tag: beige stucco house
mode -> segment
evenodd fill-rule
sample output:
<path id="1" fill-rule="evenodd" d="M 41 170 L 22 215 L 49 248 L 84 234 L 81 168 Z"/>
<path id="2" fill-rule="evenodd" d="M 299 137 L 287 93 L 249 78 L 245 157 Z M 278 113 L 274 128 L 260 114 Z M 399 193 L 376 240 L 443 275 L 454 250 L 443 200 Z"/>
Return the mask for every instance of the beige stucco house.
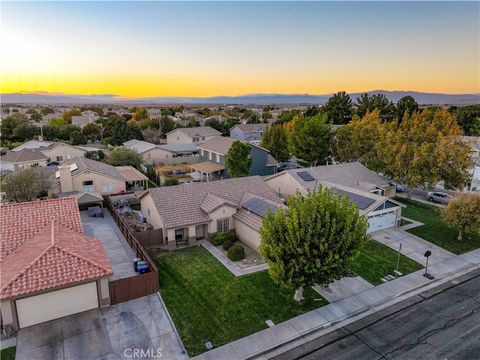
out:
<path id="1" fill-rule="evenodd" d="M 199 144 L 217 137 L 221 136 L 220 132 L 210 127 L 206 126 L 206 127 L 180 128 L 178 128 L 166 134 L 167 136 L 167 144 Z"/>
<path id="2" fill-rule="evenodd" d="M 192 143 L 184 144 L 169 144 L 159 145 L 135 139 L 133 139 L 123 143 L 123 146 L 139 153 L 146 164 L 168 164 L 191 163 L 198 162 L 199 160 L 198 151 L 196 145 Z"/>
<path id="3" fill-rule="evenodd" d="M 386 229 L 400 225 L 401 215 L 401 209 L 405 206 L 388 197 L 378 194 L 379 190 L 382 189 L 381 184 L 376 185 L 371 183 L 365 184 L 361 183 L 359 178 L 358 183 L 352 182 L 358 186 L 347 186 L 343 184 L 347 181 L 340 177 L 334 177 L 329 181 L 324 180 L 330 167 L 333 170 L 336 165 L 330 165 L 328 166 L 287 170 L 266 178 L 264 182 L 282 198 L 286 200 L 290 196 L 300 193 L 306 195 L 309 191 L 313 191 L 321 186 L 329 188 L 331 193 L 335 192 L 340 195 L 348 197 L 359 209 L 361 215 L 367 217 L 369 225 L 368 232 L 372 232 Z M 361 187 L 372 190 L 368 191 L 362 190 Z M 375 180 L 372 176 L 371 180 Z"/>
<path id="4" fill-rule="evenodd" d="M 101 241 L 84 235 L 77 203 L 74 197 L 68 198 L 0 205 L 0 214 L 2 221 L 0 232 L 2 243 L 0 251 L 0 261 L 2 268 L 0 286 L 1 314 L 3 327 L 7 332 L 92 309 L 110 305 L 108 277 L 112 275 L 112 268 Z"/>
<path id="5" fill-rule="evenodd" d="M 17 171 L 28 168 L 41 167 L 47 166 L 48 161 L 48 157 L 40 151 L 36 150 L 28 149 L 23 149 L 19 151 L 11 151 L 4 155 L 0 157 L 0 161 L 2 170 Z"/>
<path id="6" fill-rule="evenodd" d="M 126 191 L 126 183 L 128 180 L 117 168 L 108 164 L 85 158 L 76 158 L 65 162 L 61 167 L 60 165 L 51 180 L 51 185 L 48 191 L 49 196 L 57 196 L 61 193 L 80 192 L 95 192 L 105 194 L 112 194 Z"/>
<path id="7" fill-rule="evenodd" d="M 47 162 L 55 162 L 62 163 L 71 159 L 78 157 L 84 157 L 87 151 L 79 147 L 68 144 L 61 142 L 57 142 L 34 140 L 30 140 L 15 148 L 10 151 L 14 152 L 18 152 L 26 149 L 38 151 L 44 154 L 47 158 Z"/>
<path id="8" fill-rule="evenodd" d="M 181 247 L 195 245 L 198 240 L 208 238 L 214 233 L 235 230 L 238 238 L 250 247 L 256 250 L 260 244 L 259 232 L 266 209 L 274 211 L 284 206 L 274 191 L 269 188 L 259 176 L 253 176 L 215 181 L 206 183 L 195 183 L 150 189 L 141 194 L 140 198 L 142 212 L 148 221 L 154 228 L 163 230 L 163 240 L 168 249 L 173 250 Z"/>

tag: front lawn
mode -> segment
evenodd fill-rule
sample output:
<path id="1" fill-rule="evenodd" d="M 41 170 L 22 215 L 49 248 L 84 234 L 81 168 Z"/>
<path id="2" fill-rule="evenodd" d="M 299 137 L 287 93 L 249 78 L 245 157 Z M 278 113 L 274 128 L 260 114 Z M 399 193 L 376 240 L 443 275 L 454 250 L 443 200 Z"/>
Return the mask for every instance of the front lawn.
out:
<path id="1" fill-rule="evenodd" d="M 402 210 L 402 214 L 406 217 L 419 221 L 425 224 L 421 226 L 413 228 L 407 231 L 447 250 L 456 254 L 461 254 L 475 249 L 480 248 L 480 234 L 464 234 L 464 239 L 461 241 L 457 240 L 458 234 L 458 230 L 444 222 L 441 218 L 440 211 L 438 207 L 422 203 L 412 200 L 402 198 L 397 200 L 408 206 Z"/>
<path id="2" fill-rule="evenodd" d="M 384 283 L 381 279 L 385 275 L 394 275 L 393 271 L 396 267 L 398 253 L 392 249 L 374 240 L 369 240 L 362 249 L 359 256 L 355 261 L 353 269 L 355 273 L 374 285 L 378 285 Z M 422 268 L 420 264 L 401 254 L 399 265 L 399 271 L 406 274 L 416 271 Z"/>
<path id="3" fill-rule="evenodd" d="M 16 351 L 16 347 L 11 347 L 1 350 L 0 351 L 0 359 L 3 360 L 13 360 L 15 359 Z"/>
<path id="4" fill-rule="evenodd" d="M 265 321 L 270 319 L 276 324 L 327 304 L 327 301 L 310 288 L 306 289 L 304 302 L 299 304 L 294 301 L 292 291 L 280 287 L 273 283 L 266 271 L 244 276 L 237 278 L 230 272 L 207 251 L 202 247 L 194 247 L 173 252 L 158 252 L 153 254 L 159 268 L 161 293 L 190 357 L 206 351 L 205 342 L 210 341 L 216 347 L 267 328 Z"/>

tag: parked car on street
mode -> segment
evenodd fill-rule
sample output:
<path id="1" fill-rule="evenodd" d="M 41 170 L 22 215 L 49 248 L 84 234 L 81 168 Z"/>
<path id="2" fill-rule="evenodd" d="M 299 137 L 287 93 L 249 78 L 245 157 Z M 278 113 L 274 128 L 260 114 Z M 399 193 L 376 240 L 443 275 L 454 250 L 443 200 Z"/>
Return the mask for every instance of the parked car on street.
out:
<path id="1" fill-rule="evenodd" d="M 447 204 L 448 202 L 452 197 L 452 196 L 447 193 L 441 192 L 429 192 L 427 195 L 427 199 L 432 202 L 435 202 L 443 204 Z"/>

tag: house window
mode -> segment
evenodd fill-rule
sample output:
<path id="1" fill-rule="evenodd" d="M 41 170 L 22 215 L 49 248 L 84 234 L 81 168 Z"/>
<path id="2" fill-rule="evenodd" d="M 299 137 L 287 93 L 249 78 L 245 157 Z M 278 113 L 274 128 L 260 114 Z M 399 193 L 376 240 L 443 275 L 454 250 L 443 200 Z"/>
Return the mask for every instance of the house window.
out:
<path id="1" fill-rule="evenodd" d="M 57 156 L 56 159 L 57 162 L 62 162 L 63 160 L 63 156 Z"/>
<path id="2" fill-rule="evenodd" d="M 188 229 L 186 228 L 175 229 L 175 237 L 176 245 L 179 246 L 183 246 L 188 245 Z"/>
<path id="3" fill-rule="evenodd" d="M 227 218 L 223 218 L 225 219 L 218 219 L 217 222 L 217 232 L 221 233 L 228 232 L 229 230 L 229 219 Z"/>
<path id="4" fill-rule="evenodd" d="M 113 192 L 113 185 L 111 184 L 107 184 L 109 185 L 104 185 L 102 188 L 102 192 L 105 193 L 109 192 Z"/>
<path id="5" fill-rule="evenodd" d="M 82 183 L 83 187 L 83 191 L 86 192 L 92 192 L 96 191 L 94 189 L 93 180 L 88 180 L 90 181 L 85 181 Z"/>
<path id="6" fill-rule="evenodd" d="M 204 137 L 203 135 L 202 140 L 205 140 L 205 136 Z"/>
<path id="7" fill-rule="evenodd" d="M 199 142 L 199 137 L 194 137 L 193 140 L 193 142 Z"/>

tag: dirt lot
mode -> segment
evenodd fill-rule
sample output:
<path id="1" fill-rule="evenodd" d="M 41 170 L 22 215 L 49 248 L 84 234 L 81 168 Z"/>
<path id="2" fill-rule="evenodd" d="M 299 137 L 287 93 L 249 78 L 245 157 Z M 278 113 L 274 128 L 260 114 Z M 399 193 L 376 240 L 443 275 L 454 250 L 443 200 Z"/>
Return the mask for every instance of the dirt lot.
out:
<path id="1" fill-rule="evenodd" d="M 180 164 L 160 164 L 156 166 L 156 169 L 159 175 L 163 178 L 174 178 L 179 179 L 190 178 L 190 176 L 186 174 L 191 173 L 191 169 L 190 165 Z M 185 174 L 175 174 L 172 172 L 176 170 L 181 170 L 185 171 Z"/>

